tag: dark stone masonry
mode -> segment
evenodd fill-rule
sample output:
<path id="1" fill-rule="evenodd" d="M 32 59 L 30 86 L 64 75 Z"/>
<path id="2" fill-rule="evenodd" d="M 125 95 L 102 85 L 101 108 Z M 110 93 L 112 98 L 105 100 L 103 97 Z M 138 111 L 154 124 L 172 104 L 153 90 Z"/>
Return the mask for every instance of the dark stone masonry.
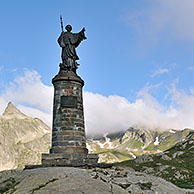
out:
<path id="1" fill-rule="evenodd" d="M 42 167 L 65 166 L 80 167 L 85 166 L 106 168 L 111 166 L 111 164 L 98 163 L 98 154 L 88 154 L 88 150 L 86 147 L 86 141 L 84 119 L 83 103 L 82 94 L 82 89 L 84 85 L 84 81 L 77 75 L 76 71 L 79 65 L 77 61 L 79 58 L 75 50 L 83 40 L 87 39 L 85 35 L 85 27 L 78 33 L 71 33 L 72 26 L 68 25 L 64 28 L 68 31 L 64 32 L 63 29 L 62 16 L 61 19 L 61 26 L 62 30 L 61 34 L 58 39 L 59 44 L 62 49 L 61 57 L 62 61 L 59 66 L 60 68 L 59 72 L 52 80 L 54 87 L 53 117 L 52 136 L 52 145 L 49 154 L 42 154 L 42 165 L 26 165 L 26 169 Z"/>
<path id="2" fill-rule="evenodd" d="M 84 81 L 80 77 L 73 73 L 68 72 L 60 74 L 60 73 L 53 78 L 52 82 L 54 86 L 54 93 L 53 116 L 52 143 L 52 146 L 49 154 L 42 154 L 42 166 L 76 166 L 93 165 L 97 164 L 98 157 L 97 154 L 88 154 L 88 150 L 86 147 L 85 126 L 84 123 L 83 102 L 82 95 L 82 88 L 84 85 Z"/>
<path id="3" fill-rule="evenodd" d="M 84 81 L 77 75 L 76 71 L 79 65 L 76 61 L 79 59 L 75 50 L 84 39 L 87 39 L 85 35 L 85 27 L 78 33 L 71 33 L 72 26 L 68 25 L 64 28 L 68 31 L 64 32 L 63 27 L 62 16 L 61 19 L 61 26 L 62 32 L 58 39 L 58 43 L 62 49 L 61 57 L 62 61 L 59 66 L 60 68 L 59 72 L 52 80 L 54 87 L 53 119 L 52 134 L 52 146 L 50 150 L 49 154 L 42 154 L 42 167 L 57 166 L 83 166 L 90 165 L 97 166 L 98 156 L 97 154 L 88 154 L 88 150 L 86 147 L 86 141 L 84 119 L 83 104 L 82 93 L 82 89 L 84 85 Z"/>

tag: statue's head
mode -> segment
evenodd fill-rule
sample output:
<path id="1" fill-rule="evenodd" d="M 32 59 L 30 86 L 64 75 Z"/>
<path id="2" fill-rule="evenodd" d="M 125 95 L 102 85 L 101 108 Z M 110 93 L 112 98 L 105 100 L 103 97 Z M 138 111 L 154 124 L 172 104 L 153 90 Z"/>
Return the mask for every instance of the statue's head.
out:
<path id="1" fill-rule="evenodd" d="M 71 32 L 72 28 L 72 26 L 70 25 L 68 25 L 64 28 L 69 32 Z"/>

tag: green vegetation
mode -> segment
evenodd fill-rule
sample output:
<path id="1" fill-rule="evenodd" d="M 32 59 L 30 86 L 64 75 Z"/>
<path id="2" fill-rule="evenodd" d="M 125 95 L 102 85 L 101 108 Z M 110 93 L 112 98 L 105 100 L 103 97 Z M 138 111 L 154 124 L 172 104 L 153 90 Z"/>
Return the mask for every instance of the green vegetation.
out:
<path id="1" fill-rule="evenodd" d="M 132 140 L 131 138 L 130 143 L 131 148 L 141 148 L 144 144 L 141 142 L 137 140 L 133 139 Z"/>
<path id="2" fill-rule="evenodd" d="M 124 189 L 128 189 L 126 188 L 130 187 L 131 184 L 120 184 L 118 185 Z"/>
<path id="3" fill-rule="evenodd" d="M 139 156 L 143 154 L 153 154 L 164 151 L 171 148 L 173 146 L 178 142 L 183 141 L 186 137 L 192 139 L 190 138 L 194 138 L 194 134 L 193 130 L 189 129 L 186 129 L 172 133 L 168 131 L 148 131 L 140 129 L 131 128 L 127 130 L 123 136 L 120 136 L 111 141 L 111 146 L 112 148 L 109 147 L 109 143 L 104 142 L 106 141 L 102 141 L 99 143 L 98 141 L 88 141 L 89 146 L 91 151 L 92 149 L 92 153 L 101 154 L 101 156 L 106 153 L 108 158 L 109 157 L 111 161 L 106 160 L 106 162 L 112 162 L 115 157 L 120 161 L 124 161 L 128 159 L 133 159 L 129 153 L 133 153 L 135 156 Z M 154 145 L 155 137 L 159 137 L 159 143 L 158 145 Z M 119 155 L 114 153 L 117 152 L 122 153 Z M 104 146 L 103 149 L 100 144 L 100 143 Z M 143 138 L 144 136 L 144 144 L 143 141 L 142 136 Z"/>
<path id="4" fill-rule="evenodd" d="M 114 140 L 112 144 L 114 148 L 115 147 L 116 147 L 120 145 L 120 139 L 116 139 L 118 140 Z"/>
<path id="5" fill-rule="evenodd" d="M 1 185 L 0 188 L 0 193 L 3 193 L 11 189 L 15 189 L 13 188 L 18 184 L 15 180 L 15 179 L 11 177 L 1 183 L 0 184 Z"/>
<path id="6" fill-rule="evenodd" d="M 187 129 L 184 129 L 183 133 L 183 137 L 185 137 L 189 134 L 190 130 L 191 129 L 185 128 Z"/>
<path id="7" fill-rule="evenodd" d="M 17 142 L 16 145 L 18 146 L 22 144 L 21 140 Z"/>
<path id="8" fill-rule="evenodd" d="M 132 153 L 136 156 L 140 156 L 142 154 L 142 150 L 138 150 L 140 151 L 131 151 L 131 153 Z"/>
<path id="9" fill-rule="evenodd" d="M 132 156 L 130 154 L 116 151 L 114 151 L 111 153 L 115 155 L 113 156 L 116 156 L 120 161 L 124 161 L 127 160 L 132 159 Z"/>
<path id="10" fill-rule="evenodd" d="M 132 159 L 132 156 L 129 154 L 125 152 L 120 152 L 116 150 L 108 150 L 108 148 L 105 152 L 105 150 L 98 153 L 99 154 L 101 155 L 101 158 L 103 158 L 103 162 L 110 163 L 118 161 L 119 162 L 127 160 Z"/>
<path id="11" fill-rule="evenodd" d="M 118 162 L 114 165 L 123 166 L 128 166 L 132 168 L 137 171 L 143 172 L 164 178 L 165 179 L 182 188 L 194 189 L 194 167 L 193 163 L 194 159 L 194 142 L 192 142 L 194 138 L 194 131 L 190 129 L 186 129 L 182 131 L 178 131 L 175 133 L 171 133 L 167 131 L 159 133 L 158 131 L 154 133 L 159 137 L 159 145 L 154 145 L 154 141 L 150 141 L 150 144 L 145 148 L 139 135 L 144 132 L 136 130 L 135 133 L 139 134 L 134 139 L 134 130 L 126 132 L 122 139 L 120 138 L 112 141 L 112 145 L 115 149 L 108 149 L 108 146 L 104 148 L 100 147 L 97 142 L 91 142 L 90 146 L 94 148 L 95 152 L 96 153 L 100 154 L 100 160 L 107 163 Z M 130 153 L 132 153 L 137 156 L 144 154 L 153 154 L 149 155 L 148 159 L 143 158 L 142 160 L 133 160 L 133 159 Z M 159 151 L 168 151 L 164 154 L 154 154 Z M 149 161 L 149 157 L 154 160 L 151 162 Z M 146 185 L 141 185 L 142 188 L 146 188 Z M 147 188 L 148 188 L 152 186 L 147 184 Z M 178 142 L 183 142 L 179 144 L 175 144 Z M 188 141 L 184 142 L 188 137 Z M 133 135 L 130 134 L 133 133 Z"/>
<path id="12" fill-rule="evenodd" d="M 163 151 L 170 148 L 175 145 L 176 142 L 174 136 L 169 136 L 169 138 L 168 136 L 164 142 L 161 143 L 163 144 L 158 144 L 160 145 L 156 148 L 158 149 L 162 151 Z"/>
<path id="13" fill-rule="evenodd" d="M 152 143 L 150 143 L 146 148 L 145 150 L 150 151 L 154 150 L 155 147 L 156 149 L 156 146 Z"/>
<path id="14" fill-rule="evenodd" d="M 143 190 L 150 190 L 152 186 L 152 183 L 150 182 L 146 182 L 148 183 L 139 183 L 140 188 Z"/>
<path id="15" fill-rule="evenodd" d="M 94 150 L 93 153 L 96 153 L 100 155 L 100 158 L 103 158 L 103 162 L 110 163 L 114 161 L 118 161 L 119 162 L 127 160 L 132 159 L 132 158 L 131 154 L 127 153 L 126 150 L 115 149 L 101 148 L 97 143 L 93 142 L 88 142 L 88 143 L 92 148 Z M 137 145 L 140 143 L 137 141 L 135 141 L 132 143 Z M 117 139 L 115 142 L 118 141 Z"/>
<path id="16" fill-rule="evenodd" d="M 137 171 L 144 172 L 155 175 L 155 176 L 159 176 L 171 182 L 179 187 L 189 189 L 194 189 L 194 167 L 193 163 L 194 159 L 194 140 L 191 139 L 180 144 L 178 144 L 169 149 L 162 155 L 149 155 L 153 158 L 153 162 L 147 162 L 137 163 L 136 160 L 130 160 L 115 164 L 117 166 L 128 166 L 132 168 Z M 164 159 L 163 155 L 167 155 L 170 160 L 166 159 Z M 151 169 L 151 171 L 148 170 Z"/>

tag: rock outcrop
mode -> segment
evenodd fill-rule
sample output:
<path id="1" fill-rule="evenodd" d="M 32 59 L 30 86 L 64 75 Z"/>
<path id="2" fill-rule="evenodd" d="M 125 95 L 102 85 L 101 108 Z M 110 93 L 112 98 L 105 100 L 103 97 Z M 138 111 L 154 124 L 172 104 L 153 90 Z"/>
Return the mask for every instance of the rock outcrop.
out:
<path id="1" fill-rule="evenodd" d="M 39 164 L 41 161 L 41 153 L 48 152 L 50 146 L 51 138 L 51 129 L 43 122 L 37 118 L 32 118 L 27 116 L 18 110 L 12 103 L 8 103 L 8 105 L 3 114 L 0 118 L 0 170 L 18 168 L 23 168 L 27 164 Z"/>
<path id="2" fill-rule="evenodd" d="M 0 193 L 11 194 L 77 194 L 110 194 L 130 194 L 128 193 L 135 194 L 192 194 L 194 191 L 190 190 L 185 190 L 181 189 L 170 183 L 162 179 L 142 173 L 138 173 L 133 170 L 129 168 L 121 168 L 101 169 L 97 168 L 91 169 L 85 169 L 66 167 L 52 167 L 48 168 L 44 168 L 29 170 L 19 170 L 5 171 L 0 173 Z"/>
<path id="3" fill-rule="evenodd" d="M 190 139 L 191 140 L 186 140 L 182 142 L 177 143 L 176 145 L 166 151 L 151 155 L 142 155 L 137 157 L 136 159 L 123 162 L 118 164 L 118 165 L 127 167 L 131 167 L 135 170 L 141 172 L 164 178 L 166 180 L 171 182 L 179 187 L 190 189 L 194 189 L 194 167 L 193 163 L 194 159 L 194 140 Z"/>

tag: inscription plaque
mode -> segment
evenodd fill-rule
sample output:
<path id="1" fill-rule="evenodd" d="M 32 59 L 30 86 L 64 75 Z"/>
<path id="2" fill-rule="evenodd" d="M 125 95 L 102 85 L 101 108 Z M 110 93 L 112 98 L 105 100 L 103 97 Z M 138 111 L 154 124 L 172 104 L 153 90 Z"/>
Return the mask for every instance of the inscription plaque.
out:
<path id="1" fill-rule="evenodd" d="M 77 97 L 75 96 L 61 96 L 61 107 L 66 108 L 77 108 Z"/>

